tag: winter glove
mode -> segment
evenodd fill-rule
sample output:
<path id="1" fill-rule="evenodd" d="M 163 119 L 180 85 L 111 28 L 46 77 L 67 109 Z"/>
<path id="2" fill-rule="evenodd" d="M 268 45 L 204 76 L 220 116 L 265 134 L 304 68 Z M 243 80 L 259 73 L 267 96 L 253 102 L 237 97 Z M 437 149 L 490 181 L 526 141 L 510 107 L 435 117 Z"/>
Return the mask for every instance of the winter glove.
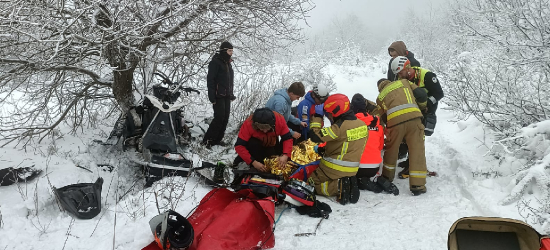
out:
<path id="1" fill-rule="evenodd" d="M 427 113 L 424 117 L 423 122 L 425 127 L 424 132 L 425 132 L 425 136 L 431 136 L 434 132 L 437 120 L 436 115 L 431 113 Z"/>
<path id="2" fill-rule="evenodd" d="M 315 145 L 314 148 L 315 152 L 320 155 L 323 156 L 325 152 L 325 147 L 323 146 L 319 147 L 319 145 Z"/>
<path id="3" fill-rule="evenodd" d="M 324 114 L 324 104 L 319 104 L 321 105 L 316 105 L 315 108 L 315 113 L 321 116 L 325 115 Z"/>

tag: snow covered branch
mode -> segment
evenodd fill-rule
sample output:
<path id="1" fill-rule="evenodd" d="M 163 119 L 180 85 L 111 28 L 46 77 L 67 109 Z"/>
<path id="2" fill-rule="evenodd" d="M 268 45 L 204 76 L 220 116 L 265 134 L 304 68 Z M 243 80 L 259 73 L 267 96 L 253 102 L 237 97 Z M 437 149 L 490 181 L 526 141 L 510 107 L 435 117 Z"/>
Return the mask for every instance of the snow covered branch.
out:
<path id="1" fill-rule="evenodd" d="M 85 124 L 93 126 L 115 110 L 123 112 L 136 103 L 136 92 L 142 94 L 150 85 L 152 71 L 161 70 L 176 80 L 201 89 L 205 89 L 206 66 L 210 57 L 222 41 L 229 40 L 234 44 L 243 61 L 273 61 L 272 52 L 301 40 L 300 31 L 296 21 L 304 18 L 311 6 L 308 0 L 283 0 L 265 1 L 231 0 L 137 1 L 129 0 L 94 2 L 79 0 L 68 3 L 16 0 L 1 4 L 0 13 L 0 100 L 7 101 L 0 113 L 2 124 L 0 138 L 9 141 L 43 136 L 51 133 L 60 124 L 73 125 L 73 131 Z"/>

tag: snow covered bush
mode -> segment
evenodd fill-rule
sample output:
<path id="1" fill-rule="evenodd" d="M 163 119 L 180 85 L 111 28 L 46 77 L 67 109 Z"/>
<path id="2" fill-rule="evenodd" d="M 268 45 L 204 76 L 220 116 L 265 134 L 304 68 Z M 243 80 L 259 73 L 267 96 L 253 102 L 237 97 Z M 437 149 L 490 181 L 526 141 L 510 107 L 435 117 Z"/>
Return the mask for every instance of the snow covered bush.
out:
<path id="1" fill-rule="evenodd" d="M 505 0 L 501 1 L 483 0 L 466 0 L 457 5 L 453 16 L 454 32 L 468 39 L 468 50 L 454 57 L 454 64 L 448 75 L 449 88 L 446 94 L 446 103 L 463 116 L 474 116 L 484 124 L 496 132 L 496 140 L 490 151 L 501 161 L 501 166 L 507 166 L 513 169 L 514 180 L 511 184 L 511 194 L 500 203 L 505 205 L 517 202 L 521 213 L 526 218 L 535 218 L 532 222 L 550 227 L 550 198 L 548 190 L 550 185 L 550 155 L 548 138 L 550 134 L 550 91 L 549 87 L 550 65 L 550 36 L 547 31 L 550 26 L 550 7 L 545 0 Z"/>

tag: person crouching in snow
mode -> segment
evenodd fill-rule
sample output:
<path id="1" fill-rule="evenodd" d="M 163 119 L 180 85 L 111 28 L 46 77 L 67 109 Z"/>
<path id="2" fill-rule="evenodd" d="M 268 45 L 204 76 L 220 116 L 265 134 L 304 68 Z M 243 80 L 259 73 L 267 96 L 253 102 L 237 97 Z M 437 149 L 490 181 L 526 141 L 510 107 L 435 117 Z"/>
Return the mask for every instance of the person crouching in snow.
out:
<path id="1" fill-rule="evenodd" d="M 350 111 L 350 103 L 348 98 L 342 94 L 335 94 L 328 97 L 323 106 L 316 106 L 315 114 L 311 120 L 309 137 L 314 143 L 327 142 L 323 149 L 324 152 L 319 152 L 323 156 L 318 167 L 307 181 L 314 186 L 317 194 L 328 196 L 337 196 L 338 201 L 344 205 L 350 202 L 355 204 L 359 198 L 359 189 L 357 185 L 357 180 L 355 176 L 358 170 L 360 161 L 368 136 L 368 128 L 363 121 L 357 119 L 354 114 Z M 329 127 L 321 128 L 322 119 L 324 114 L 334 123 Z"/>
<path id="2" fill-rule="evenodd" d="M 292 152 L 293 140 L 284 117 L 280 114 L 267 108 L 256 109 L 253 114 L 245 120 L 239 131 L 237 140 L 235 144 L 235 150 L 238 155 L 234 161 L 233 167 L 243 162 L 257 170 L 263 172 L 268 172 L 269 170 L 264 164 L 264 159 L 273 155 L 280 155 L 279 160 L 281 167 L 285 166 Z M 281 141 L 277 141 L 280 135 Z"/>
<path id="3" fill-rule="evenodd" d="M 368 190 L 377 193 L 384 191 L 397 195 L 399 194 L 399 190 L 395 185 L 380 175 L 380 167 L 382 163 L 382 152 L 384 145 L 384 130 L 379 117 L 368 113 L 368 102 L 361 94 L 357 93 L 352 97 L 351 108 L 356 117 L 367 125 L 368 129 L 368 137 L 360 162 L 358 171 L 356 175 L 359 189 L 364 190 Z"/>

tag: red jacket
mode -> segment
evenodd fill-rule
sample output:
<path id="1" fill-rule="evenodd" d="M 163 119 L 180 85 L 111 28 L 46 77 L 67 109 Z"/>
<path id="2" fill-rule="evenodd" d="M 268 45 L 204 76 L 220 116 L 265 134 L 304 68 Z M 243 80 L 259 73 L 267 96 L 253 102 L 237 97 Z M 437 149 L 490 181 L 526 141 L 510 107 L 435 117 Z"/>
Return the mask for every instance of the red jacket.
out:
<path id="1" fill-rule="evenodd" d="M 384 142 L 384 132 L 383 128 L 380 124 L 380 120 L 377 116 L 375 121 L 375 116 L 369 115 L 370 114 L 357 113 L 356 116 L 358 119 L 363 121 L 368 126 L 369 130 L 368 138 L 360 163 L 359 168 L 378 168 L 380 163 L 382 162 L 381 151 L 383 150 Z"/>
<path id="2" fill-rule="evenodd" d="M 282 115 L 278 113 L 273 111 L 275 115 L 275 131 L 271 131 L 267 133 L 264 133 L 261 131 L 253 129 L 252 123 L 252 115 L 247 118 L 244 122 L 239 131 L 238 136 L 237 142 L 235 146 L 235 150 L 240 157 L 248 164 L 251 164 L 253 160 L 261 161 L 264 159 L 252 159 L 250 154 L 246 147 L 246 145 L 250 138 L 253 137 L 258 139 L 262 141 L 264 147 L 271 147 L 275 146 L 278 136 L 281 136 L 282 145 L 283 153 L 290 157 L 292 152 L 293 140 L 287 125 L 286 121 Z"/>

